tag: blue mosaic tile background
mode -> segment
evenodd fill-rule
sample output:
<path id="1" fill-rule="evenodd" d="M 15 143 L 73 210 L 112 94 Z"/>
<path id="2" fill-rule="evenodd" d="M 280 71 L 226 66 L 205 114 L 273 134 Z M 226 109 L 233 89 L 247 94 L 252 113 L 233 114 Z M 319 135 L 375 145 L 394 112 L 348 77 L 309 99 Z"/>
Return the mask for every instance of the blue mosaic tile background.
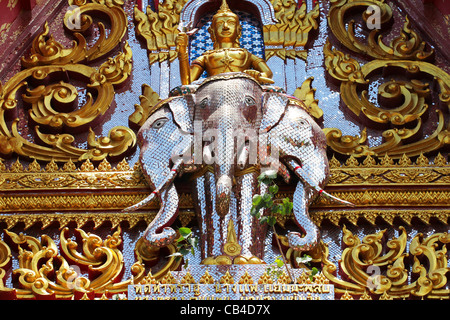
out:
<path id="1" fill-rule="evenodd" d="M 260 23 L 257 18 L 247 12 L 235 11 L 235 12 L 239 17 L 242 29 L 240 41 L 240 46 L 246 49 L 251 53 L 259 57 L 264 58 L 264 42 L 262 30 Z M 202 18 L 199 23 L 199 30 L 194 35 L 190 37 L 190 60 L 191 62 L 201 55 L 205 51 L 213 49 L 213 44 L 210 38 L 210 34 L 207 30 L 211 24 L 212 17 L 216 13 L 210 13 Z M 205 78 L 207 75 L 205 71 L 200 78 Z"/>

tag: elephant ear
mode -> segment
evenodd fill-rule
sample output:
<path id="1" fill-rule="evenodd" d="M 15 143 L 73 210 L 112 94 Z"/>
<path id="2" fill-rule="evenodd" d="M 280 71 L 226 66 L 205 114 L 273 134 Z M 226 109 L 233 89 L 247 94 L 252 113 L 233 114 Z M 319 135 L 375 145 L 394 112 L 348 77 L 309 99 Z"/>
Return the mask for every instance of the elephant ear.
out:
<path id="1" fill-rule="evenodd" d="M 174 121 L 180 128 L 183 132 L 193 133 L 193 115 L 191 111 L 193 108 L 192 96 L 188 95 L 183 95 L 185 96 L 176 97 L 167 102 L 166 106 L 169 108 L 173 116 Z"/>
<path id="2" fill-rule="evenodd" d="M 289 100 L 287 96 L 283 94 L 277 93 L 269 92 L 263 94 L 262 113 L 263 114 L 260 129 L 261 132 L 268 132 L 280 121 L 286 110 Z"/>

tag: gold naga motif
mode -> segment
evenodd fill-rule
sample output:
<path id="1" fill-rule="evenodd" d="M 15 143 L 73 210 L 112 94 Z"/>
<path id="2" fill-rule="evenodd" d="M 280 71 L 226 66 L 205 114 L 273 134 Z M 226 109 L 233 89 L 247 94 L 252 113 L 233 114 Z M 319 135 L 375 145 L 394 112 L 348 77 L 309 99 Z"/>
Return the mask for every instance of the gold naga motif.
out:
<path id="1" fill-rule="evenodd" d="M 70 5 L 77 5 L 77 12 L 68 11 L 63 19 L 66 29 L 73 32 L 75 39 L 71 48 L 65 48 L 52 37 L 47 23 L 43 25 L 43 30 L 33 41 L 30 55 L 22 57 L 22 65 L 24 69 L 16 74 L 4 84 L 0 84 L 0 153 L 9 156 L 13 153 L 28 158 L 46 161 L 76 162 L 88 159 L 101 161 L 108 156 L 116 157 L 121 155 L 136 144 L 135 132 L 124 126 L 113 127 L 107 136 L 97 138 L 91 128 L 94 124 L 109 108 L 114 98 L 114 86 L 122 83 L 130 76 L 132 65 L 132 50 L 126 41 L 123 46 L 123 51 L 113 58 L 109 58 L 97 68 L 87 66 L 87 62 L 104 57 L 118 45 L 126 33 L 127 27 L 127 19 L 119 1 L 95 1 L 91 3 L 84 1 L 70 1 Z M 43 144 L 27 140 L 20 133 L 19 118 L 14 119 L 9 127 L 7 119 L 12 116 L 17 115 L 20 104 L 30 105 L 29 116 L 36 124 L 35 134 Z M 87 39 L 81 34 L 93 24 L 93 18 L 85 13 L 92 12 L 103 12 L 111 21 L 111 29 L 107 37 L 104 24 L 98 23 L 99 37 L 93 45 L 87 48 Z M 74 132 L 85 131 L 89 128 L 88 141 L 88 150 L 74 146 L 75 136 L 61 131 Z M 78 97 L 77 88 L 71 82 L 74 78 L 81 79 L 86 84 L 88 91 L 84 105 L 78 107 Z M 71 24 L 74 14 L 79 21 L 79 25 L 75 27 Z M 51 78 L 62 79 L 58 82 L 50 83 L 45 81 Z M 25 92 L 18 101 L 17 94 L 21 90 Z M 47 133 L 40 128 L 49 128 L 54 134 Z M 37 85 L 28 86 L 29 82 Z M 70 111 L 62 112 L 62 108 Z"/>
<path id="2" fill-rule="evenodd" d="M 284 60 L 288 58 L 294 59 L 297 58 L 306 59 L 307 55 L 306 50 L 299 50 L 307 44 L 310 31 L 318 28 L 317 18 L 319 17 L 319 3 L 317 2 L 312 10 L 308 12 L 306 2 L 303 2 L 301 6 L 297 9 L 297 2 L 293 0 L 269 0 L 274 8 L 275 18 L 279 21 L 275 24 L 271 25 L 264 25 L 262 30 L 264 38 L 266 61 L 274 56 L 278 56 Z M 180 14 L 187 0 L 172 0 L 166 1 L 158 5 L 158 12 L 154 12 L 148 5 L 145 12 L 141 11 L 138 7 L 134 7 L 134 16 L 136 23 L 136 33 L 146 40 L 147 48 L 149 55 L 149 65 L 167 60 L 171 62 L 175 60 L 178 56 L 176 49 L 176 38 L 179 32 Z"/>
<path id="3" fill-rule="evenodd" d="M 340 83 L 340 93 L 342 101 L 355 116 L 374 127 L 388 128 L 382 132 L 383 142 L 379 145 L 370 147 L 366 144 L 367 136 L 366 128 L 357 136 L 343 135 L 339 128 L 325 128 L 328 146 L 337 153 L 359 157 L 371 155 L 383 156 L 387 154 L 393 158 L 401 158 L 404 154 L 410 157 L 417 156 L 442 149 L 450 143 L 449 134 L 449 125 L 445 119 L 446 110 L 440 110 L 439 105 L 450 107 L 450 75 L 432 63 L 434 52 L 411 27 L 408 17 L 406 17 L 400 36 L 385 44 L 379 29 L 373 29 L 367 38 L 367 43 L 363 43 L 355 34 L 355 24 L 353 20 L 347 25 L 343 18 L 346 12 L 360 8 L 366 8 L 372 5 L 379 8 L 381 28 L 392 19 L 392 10 L 384 1 L 332 0 L 328 16 L 328 24 L 335 37 L 347 48 L 358 54 L 363 54 L 374 59 L 363 65 L 348 55 L 333 48 L 331 42 L 327 41 L 324 47 L 325 66 L 329 75 Z M 393 75 L 378 87 L 378 101 L 382 106 L 375 105 L 369 98 L 367 88 L 371 84 L 370 79 L 373 75 L 395 70 L 408 75 L 408 80 L 395 80 Z M 440 101 L 436 103 L 437 125 L 434 132 L 425 137 L 421 137 L 425 119 L 432 113 L 430 100 L 435 100 L 437 96 Z M 361 18 L 367 24 L 368 14 L 365 10 Z M 431 84 L 435 81 L 437 86 Z"/>
<path id="4" fill-rule="evenodd" d="M 180 13 L 187 0 L 168 0 L 158 5 L 158 12 L 154 12 L 148 5 L 144 14 L 138 7 L 134 7 L 134 18 L 136 22 L 136 33 L 145 39 L 147 44 L 147 49 L 149 53 L 149 66 L 158 61 L 161 62 L 167 60 L 171 62 L 177 58 L 176 44 L 175 40 L 179 32 L 178 27 L 180 20 Z"/>

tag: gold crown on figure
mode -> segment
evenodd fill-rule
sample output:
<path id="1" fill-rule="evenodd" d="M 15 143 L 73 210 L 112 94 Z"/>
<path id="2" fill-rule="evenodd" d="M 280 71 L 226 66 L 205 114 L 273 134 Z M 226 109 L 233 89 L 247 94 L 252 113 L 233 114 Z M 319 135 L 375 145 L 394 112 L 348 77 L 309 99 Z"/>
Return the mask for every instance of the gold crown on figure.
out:
<path id="1" fill-rule="evenodd" d="M 222 0 L 222 2 L 221 6 L 217 12 L 213 17 L 213 19 L 222 16 L 234 16 L 237 18 L 239 17 L 234 13 L 230 9 L 228 5 L 226 0 Z"/>

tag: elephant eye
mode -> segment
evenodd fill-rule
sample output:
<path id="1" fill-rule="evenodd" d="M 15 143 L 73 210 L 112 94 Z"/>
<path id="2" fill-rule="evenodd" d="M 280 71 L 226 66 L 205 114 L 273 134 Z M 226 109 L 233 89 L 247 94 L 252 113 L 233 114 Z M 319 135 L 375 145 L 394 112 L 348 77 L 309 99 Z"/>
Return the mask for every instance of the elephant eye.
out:
<path id="1" fill-rule="evenodd" d="M 246 96 L 245 99 L 245 104 L 249 106 L 255 105 L 256 104 L 255 100 L 251 97 L 250 96 Z"/>
<path id="2" fill-rule="evenodd" d="M 158 119 L 152 124 L 152 128 L 154 129 L 158 129 L 164 126 L 164 124 L 169 120 L 166 118 L 160 118 L 162 119 Z"/>
<path id="3" fill-rule="evenodd" d="M 201 108 L 205 108 L 208 104 L 208 98 L 204 98 L 200 103 L 199 105 Z"/>

